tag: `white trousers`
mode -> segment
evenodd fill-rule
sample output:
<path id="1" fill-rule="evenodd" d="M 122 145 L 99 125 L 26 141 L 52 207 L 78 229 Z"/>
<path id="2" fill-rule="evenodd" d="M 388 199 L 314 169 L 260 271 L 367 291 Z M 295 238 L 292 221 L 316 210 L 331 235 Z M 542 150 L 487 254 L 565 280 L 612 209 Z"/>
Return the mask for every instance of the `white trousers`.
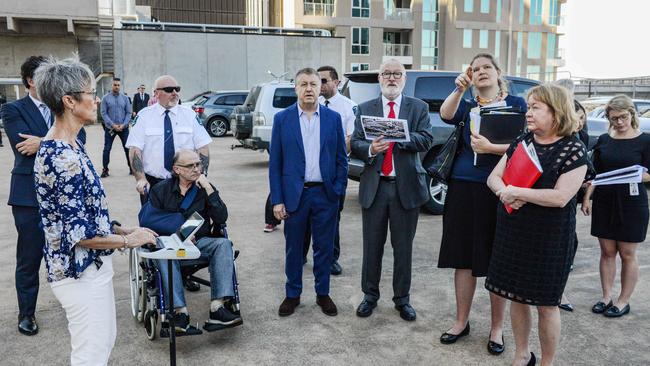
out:
<path id="1" fill-rule="evenodd" d="M 71 365 L 75 366 L 80 365 L 86 366 L 107 365 L 116 337 L 116 312 L 112 279 L 113 275 L 112 256 L 102 256 L 103 266 L 98 270 L 95 264 L 91 264 L 81 275 L 79 279 L 68 278 L 60 281 L 50 283 L 53 293 L 62 306 L 66 313 L 71 341 Z"/>

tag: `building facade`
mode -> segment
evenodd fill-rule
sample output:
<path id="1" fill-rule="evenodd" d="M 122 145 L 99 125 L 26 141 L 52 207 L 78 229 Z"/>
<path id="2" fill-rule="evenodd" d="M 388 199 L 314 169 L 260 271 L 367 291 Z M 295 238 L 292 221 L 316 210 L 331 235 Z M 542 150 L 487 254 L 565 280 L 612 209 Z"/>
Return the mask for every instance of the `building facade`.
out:
<path id="1" fill-rule="evenodd" d="M 331 31 L 333 35 L 345 37 L 347 41 L 346 59 L 348 64 L 347 71 L 375 69 L 387 58 L 397 58 L 409 68 L 426 69 L 463 70 L 476 53 L 485 52 L 493 54 L 506 72 L 510 75 L 524 76 L 540 80 L 555 80 L 557 67 L 563 66 L 562 53 L 558 48 L 558 38 L 561 34 L 561 5 L 567 0 L 297 0 L 293 2 L 293 20 L 296 27 L 323 28 Z"/>
<path id="2" fill-rule="evenodd" d="M 246 0 L 139 0 L 135 0 L 137 6 L 147 6 L 151 8 L 150 13 L 153 20 L 161 22 L 182 23 L 209 24 L 232 25 L 246 25 Z"/>

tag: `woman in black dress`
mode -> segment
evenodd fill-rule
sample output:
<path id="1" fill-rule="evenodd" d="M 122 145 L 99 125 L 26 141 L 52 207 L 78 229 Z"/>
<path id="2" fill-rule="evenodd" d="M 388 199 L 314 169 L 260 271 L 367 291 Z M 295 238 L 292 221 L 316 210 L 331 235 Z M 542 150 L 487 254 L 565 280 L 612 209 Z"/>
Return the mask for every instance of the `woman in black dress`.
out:
<path id="1" fill-rule="evenodd" d="M 636 255 L 637 245 L 645 240 L 648 225 L 649 213 L 647 192 L 643 184 L 633 183 L 601 186 L 590 186 L 583 199 L 582 212 L 588 216 L 593 210 L 592 219 L 591 234 L 597 237 L 601 246 L 600 271 L 602 298 L 591 308 L 594 313 L 602 313 L 608 317 L 619 317 L 630 312 L 629 301 L 638 279 L 639 269 Z M 650 135 L 639 131 L 639 121 L 633 102 L 629 97 L 622 95 L 612 98 L 606 107 L 606 115 L 610 123 L 609 133 L 600 136 L 594 148 L 594 166 L 597 174 L 638 164 L 650 169 Z M 617 252 L 621 259 L 621 292 L 614 303 L 612 290 L 616 275 L 616 260 Z M 644 172 L 642 179 L 644 183 L 650 181 L 650 174 Z M 593 204 L 589 201 L 593 194 Z"/>
<path id="2" fill-rule="evenodd" d="M 538 323 L 543 365 L 552 365 L 560 335 L 560 316 L 558 307 L 567 279 L 574 252 L 576 201 L 575 196 L 585 177 L 588 161 L 586 150 L 583 144 L 574 133 L 578 124 L 572 100 L 564 88 L 549 84 L 533 87 L 528 94 L 528 111 L 526 115 L 528 131 L 513 143 L 488 178 L 488 185 L 503 203 L 498 206 L 495 239 L 485 287 L 493 293 L 511 301 L 511 321 L 516 345 L 514 365 L 535 364 L 535 355 L 529 352 L 528 342 L 531 325 L 530 306 L 536 306 L 539 319 Z M 502 178 L 508 162 L 520 142 L 534 145 L 543 173 L 531 189 L 504 185 Z M 515 209 L 511 215 L 506 212 L 504 203 Z"/>

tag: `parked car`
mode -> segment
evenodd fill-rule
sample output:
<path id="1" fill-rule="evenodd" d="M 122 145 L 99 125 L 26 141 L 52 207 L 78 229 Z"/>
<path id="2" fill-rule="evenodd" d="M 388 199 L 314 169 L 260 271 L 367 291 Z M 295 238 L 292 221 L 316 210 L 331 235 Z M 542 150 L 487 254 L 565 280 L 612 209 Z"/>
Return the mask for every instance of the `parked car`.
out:
<path id="1" fill-rule="evenodd" d="M 587 115 L 587 122 L 589 138 L 589 144 L 588 148 L 591 149 L 595 144 L 599 136 L 608 132 L 609 126 L 609 122 L 605 115 L 605 106 L 611 97 L 600 97 L 596 98 L 590 98 L 580 103 L 589 105 L 593 108 L 591 110 Z M 632 99 L 640 119 L 640 128 L 642 132 L 650 133 L 650 100 L 638 99 Z"/>
<path id="2" fill-rule="evenodd" d="M 244 147 L 255 150 L 268 150 L 270 145 L 273 120 L 275 114 L 285 108 L 295 103 L 297 99 L 293 83 L 284 81 L 273 81 L 256 85 L 252 88 L 242 106 L 236 107 L 230 117 L 231 129 L 235 138 L 239 140 Z"/>
<path id="3" fill-rule="evenodd" d="M 403 93 L 408 96 L 419 98 L 429 104 L 429 112 L 434 138 L 434 146 L 427 153 L 422 155 L 423 164 L 427 164 L 433 159 L 452 131 L 454 126 L 446 124 L 440 119 L 439 112 L 441 104 L 455 87 L 454 81 L 459 72 L 406 70 L 406 82 Z M 359 104 L 371 99 L 376 98 L 380 95 L 380 87 L 378 81 L 378 70 L 373 71 L 364 71 L 345 73 L 347 80 L 342 89 L 342 93 Z M 433 214 L 441 214 L 446 196 L 447 186 L 429 178 L 430 192 L 431 199 L 425 204 L 424 209 Z M 540 83 L 529 79 L 514 77 L 506 77 L 510 84 L 510 94 L 525 97 L 527 90 Z M 358 181 L 363 168 L 363 162 L 353 156 L 349 163 L 348 178 Z M 473 98 L 471 90 L 467 90 L 464 95 L 465 100 Z"/>
<path id="4" fill-rule="evenodd" d="M 200 93 L 199 93 L 192 96 L 188 99 L 184 101 L 182 100 L 185 99 L 181 97 L 181 104 L 190 108 L 203 97 L 203 96 L 208 95 L 213 93 L 213 91 L 205 91 Z"/>
<path id="5" fill-rule="evenodd" d="M 244 104 L 249 91 L 243 91 L 225 91 L 208 94 L 201 97 L 192 107 L 210 135 L 214 137 L 223 137 L 230 129 L 230 124 L 229 117 L 235 107 Z"/>

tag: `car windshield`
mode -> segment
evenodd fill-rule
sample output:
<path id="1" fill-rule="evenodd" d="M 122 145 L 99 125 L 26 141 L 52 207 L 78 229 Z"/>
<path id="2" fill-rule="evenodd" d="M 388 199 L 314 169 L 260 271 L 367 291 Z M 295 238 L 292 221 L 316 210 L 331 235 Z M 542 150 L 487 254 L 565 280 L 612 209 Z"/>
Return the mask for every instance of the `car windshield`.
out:
<path id="1" fill-rule="evenodd" d="M 273 100 L 273 108 L 286 108 L 293 104 L 297 101 L 297 97 L 294 88 L 277 88 L 274 93 Z"/>
<path id="2" fill-rule="evenodd" d="M 205 104 L 209 98 L 206 96 L 201 96 L 203 97 L 199 97 L 197 101 L 196 101 L 194 105 L 196 105 L 201 106 Z"/>

